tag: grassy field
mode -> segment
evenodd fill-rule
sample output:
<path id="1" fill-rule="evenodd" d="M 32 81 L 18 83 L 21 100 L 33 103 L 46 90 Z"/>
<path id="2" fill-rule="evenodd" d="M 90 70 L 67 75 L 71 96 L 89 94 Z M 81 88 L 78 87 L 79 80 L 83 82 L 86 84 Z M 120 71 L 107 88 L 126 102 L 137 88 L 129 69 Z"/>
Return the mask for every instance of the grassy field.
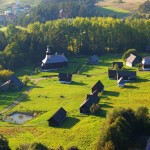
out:
<path id="1" fill-rule="evenodd" d="M 102 1 L 101 1 L 97 3 L 96 2 L 96 6 L 103 7 L 112 7 L 119 8 L 125 10 L 132 11 L 136 11 L 140 5 L 144 3 L 146 1 L 144 0 L 145 1 L 141 0 L 133 0 L 135 1 L 129 0 L 123 0 L 123 2 L 121 3 L 116 3 L 115 0 L 104 0 Z"/>
<path id="2" fill-rule="evenodd" d="M 114 55 L 109 56 L 101 56 L 100 60 L 98 65 L 88 66 L 85 64 L 86 58 L 71 59 L 75 62 L 81 62 L 79 63 L 73 63 L 69 64 L 69 68 L 64 70 L 64 72 L 76 72 L 80 66 L 79 74 L 73 74 L 73 81 L 71 85 L 64 84 L 60 84 L 57 77 L 53 78 L 47 78 L 39 81 L 35 88 L 33 88 L 27 97 L 21 102 L 13 109 L 9 113 L 16 111 L 30 112 L 37 111 L 43 112 L 42 114 L 31 120 L 22 125 L 18 125 L 4 122 L 0 121 L 0 133 L 4 135 L 9 141 L 10 147 L 14 150 L 21 144 L 26 143 L 40 142 L 44 144 L 50 148 L 54 148 L 58 147 L 62 145 L 65 149 L 71 146 L 78 146 L 79 149 L 84 150 L 93 150 L 97 139 L 99 135 L 107 114 L 110 111 L 114 108 L 118 107 L 133 108 L 134 110 L 141 106 L 145 106 L 150 109 L 149 96 L 150 98 L 150 72 L 142 72 L 137 71 L 137 80 L 133 82 L 126 83 L 125 87 L 123 88 L 118 87 L 116 80 L 109 80 L 107 73 L 108 68 L 112 63 L 114 61 L 119 61 L 121 60 L 119 56 L 117 57 Z M 86 95 L 87 94 L 91 93 L 91 88 L 97 80 L 101 80 L 105 87 L 105 90 L 102 96 L 100 96 L 100 101 L 99 103 L 102 109 L 99 115 L 81 115 L 79 112 L 79 108 L 85 99 Z M 60 127 L 49 127 L 47 121 L 54 112 L 61 107 L 67 110 L 68 114 L 67 118 Z M 17 75 L 22 76 L 31 72 L 34 70 L 31 66 L 30 68 L 23 68 L 20 74 L 21 70 L 18 70 Z M 38 75 L 34 75 L 33 78 L 39 78 L 43 76 L 47 76 L 59 73 L 55 72 L 42 72 Z M 0 105 L 1 109 L 5 104 L 1 103 Z M 126 69 L 136 70 L 136 68 L 128 68 Z M 60 69 L 59 72 L 63 72 Z M 11 95 L 8 92 L 7 95 Z M 16 95 L 16 97 L 20 95 Z"/>
<path id="3" fill-rule="evenodd" d="M 110 7 L 106 6 L 108 7 L 104 6 L 106 7 L 97 7 L 98 12 L 105 17 L 108 16 L 115 16 L 121 18 L 126 17 L 130 12 L 130 11 L 119 8 L 114 7 Z"/>

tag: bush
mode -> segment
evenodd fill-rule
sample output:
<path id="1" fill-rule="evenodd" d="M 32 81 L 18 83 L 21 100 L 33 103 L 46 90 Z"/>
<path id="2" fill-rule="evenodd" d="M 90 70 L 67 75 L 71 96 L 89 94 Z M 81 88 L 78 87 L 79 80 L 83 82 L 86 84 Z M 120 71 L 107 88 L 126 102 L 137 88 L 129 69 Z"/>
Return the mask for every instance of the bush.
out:
<path id="1" fill-rule="evenodd" d="M 136 49 L 131 49 L 127 50 L 123 55 L 122 58 L 125 63 L 126 60 L 128 56 L 129 58 L 130 54 L 135 54 L 136 56 L 137 51 L 136 53 Z"/>
<path id="2" fill-rule="evenodd" d="M 104 150 L 115 150 L 115 147 L 112 141 L 109 141 L 105 143 Z"/>
<path id="3" fill-rule="evenodd" d="M 90 112 L 93 114 L 97 113 L 100 109 L 100 108 L 99 104 L 93 104 L 90 108 Z"/>
<path id="4" fill-rule="evenodd" d="M 122 149 L 120 150 L 128 149 L 131 144 L 131 141 L 135 139 L 135 136 L 137 136 L 137 134 L 145 134 L 149 136 L 150 134 L 150 119 L 148 109 L 145 107 L 140 107 L 135 111 L 131 110 L 133 109 L 127 108 L 129 109 L 119 108 L 115 109 L 110 113 L 107 116 L 107 120 L 106 122 L 100 138 L 97 144 L 96 148 L 97 150 L 102 149 L 106 149 L 110 150 L 114 148 L 114 149 Z"/>
<path id="5" fill-rule="evenodd" d="M 33 84 L 29 76 L 25 76 L 23 80 L 23 83 L 26 85 L 30 83 Z"/>
<path id="6" fill-rule="evenodd" d="M 10 76 L 14 74 L 15 73 L 9 70 L 7 70 L 3 69 L 5 70 L 0 70 L 0 82 L 6 82 L 9 78 Z"/>

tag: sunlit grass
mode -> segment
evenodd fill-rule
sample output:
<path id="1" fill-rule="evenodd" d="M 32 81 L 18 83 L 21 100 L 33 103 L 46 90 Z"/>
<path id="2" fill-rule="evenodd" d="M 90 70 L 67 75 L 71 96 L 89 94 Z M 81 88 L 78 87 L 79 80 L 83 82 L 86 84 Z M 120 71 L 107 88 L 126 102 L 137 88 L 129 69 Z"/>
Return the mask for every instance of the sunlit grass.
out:
<path id="1" fill-rule="evenodd" d="M 107 72 L 108 68 L 112 63 L 114 61 L 121 61 L 121 56 L 116 57 L 115 55 L 109 55 L 105 56 L 101 56 L 100 60 L 98 65 L 94 65 L 86 66 L 86 58 L 73 60 L 81 63 L 77 64 L 71 64 L 68 69 L 66 68 L 65 72 L 71 72 L 77 69 L 79 64 L 84 64 L 80 69 L 79 74 L 74 74 L 72 84 L 60 84 L 57 77 L 44 79 L 38 82 L 35 88 L 31 90 L 28 96 L 13 109 L 9 112 L 20 111 L 30 112 L 35 111 L 41 111 L 44 113 L 39 116 L 28 122 L 22 125 L 15 125 L 7 123 L 0 122 L 1 127 L 0 132 L 1 133 L 8 138 L 11 148 L 15 150 L 20 144 L 27 143 L 39 142 L 44 144 L 50 148 L 54 148 L 58 147 L 62 145 L 65 149 L 71 146 L 78 146 L 82 150 L 94 150 L 95 144 L 98 137 L 105 121 L 105 118 L 108 112 L 117 107 L 122 107 L 136 109 L 141 106 L 145 106 L 150 110 L 150 105 L 149 101 L 150 93 L 149 94 L 150 86 L 150 72 L 140 72 L 135 68 L 126 68 L 137 71 L 137 81 L 126 83 L 124 88 L 118 87 L 116 80 L 109 80 Z M 86 95 L 87 94 L 91 93 L 91 87 L 98 81 L 96 80 L 101 80 L 105 87 L 105 90 L 102 96 L 100 96 L 100 105 L 102 110 L 98 116 L 92 115 L 81 115 L 79 112 L 79 108 L 85 99 Z M 68 117 L 63 123 L 60 127 L 49 127 L 47 121 L 55 112 L 59 107 L 63 107 L 68 113 Z M 59 71 L 51 73 L 43 72 L 38 75 L 34 75 L 33 78 L 38 78 L 44 75 L 49 75 L 54 73 L 58 74 Z M 34 69 L 29 67 L 29 72 Z"/>

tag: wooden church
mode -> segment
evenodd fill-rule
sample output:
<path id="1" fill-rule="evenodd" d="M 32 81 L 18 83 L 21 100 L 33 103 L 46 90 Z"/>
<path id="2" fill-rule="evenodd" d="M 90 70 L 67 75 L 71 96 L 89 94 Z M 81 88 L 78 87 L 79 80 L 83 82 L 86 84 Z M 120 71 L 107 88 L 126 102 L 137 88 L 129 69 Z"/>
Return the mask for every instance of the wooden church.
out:
<path id="1" fill-rule="evenodd" d="M 48 45 L 47 48 L 45 60 L 44 58 L 42 61 L 41 67 L 44 71 L 57 69 L 59 68 L 66 67 L 68 65 L 68 61 L 66 57 L 65 58 L 64 54 L 58 54 L 56 53 L 55 55 L 51 55 L 50 49 Z"/>

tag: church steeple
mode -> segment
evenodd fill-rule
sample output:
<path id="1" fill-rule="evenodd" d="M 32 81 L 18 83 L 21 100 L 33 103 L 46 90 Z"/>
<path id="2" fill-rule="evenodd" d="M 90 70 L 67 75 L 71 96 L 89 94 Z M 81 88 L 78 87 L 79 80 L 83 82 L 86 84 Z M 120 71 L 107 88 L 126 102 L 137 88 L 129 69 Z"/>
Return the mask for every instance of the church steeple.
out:
<path id="1" fill-rule="evenodd" d="M 47 46 L 46 55 L 50 55 L 51 52 L 50 51 L 49 45 Z"/>

